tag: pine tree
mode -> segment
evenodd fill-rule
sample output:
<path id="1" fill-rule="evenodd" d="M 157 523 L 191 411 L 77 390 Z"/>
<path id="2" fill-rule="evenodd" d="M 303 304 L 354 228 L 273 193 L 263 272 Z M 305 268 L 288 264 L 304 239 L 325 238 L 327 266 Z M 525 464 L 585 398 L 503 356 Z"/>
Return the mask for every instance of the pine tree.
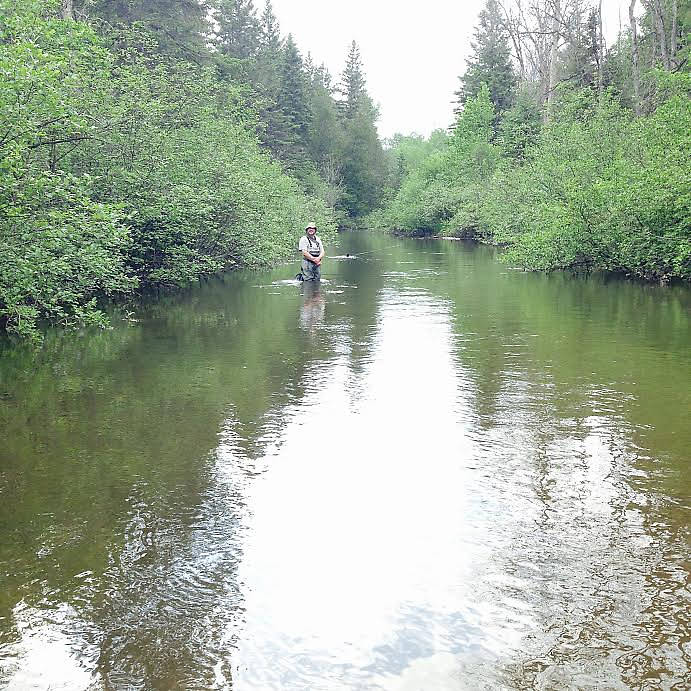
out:
<path id="1" fill-rule="evenodd" d="M 343 146 L 343 127 L 336 102 L 334 101 L 330 75 L 323 63 L 320 67 L 313 68 L 309 88 L 310 109 L 312 114 L 312 121 L 309 130 L 309 150 L 310 156 L 327 182 L 335 185 L 340 174 L 340 160 Z"/>
<path id="2" fill-rule="evenodd" d="M 255 8 L 252 0 L 216 0 L 216 9 L 214 13 L 214 18 L 218 28 L 216 34 L 216 43 L 221 53 L 232 58 L 241 59 L 254 58 L 259 50 L 260 40 L 260 27 Z"/>
<path id="3" fill-rule="evenodd" d="M 204 0 L 94 0 L 90 3 L 82 0 L 74 3 L 70 10 L 78 15 L 88 10 L 89 15 L 101 18 L 112 24 L 131 24 L 141 22 L 156 34 L 160 49 L 164 53 L 199 60 L 207 57 L 205 42 L 210 30 L 208 19 L 209 4 Z"/>
<path id="4" fill-rule="evenodd" d="M 260 20 L 260 42 L 261 52 L 277 56 L 281 48 L 281 41 L 279 24 L 273 10 L 273 6 L 271 0 L 266 0 L 266 4 Z"/>
<path id="5" fill-rule="evenodd" d="M 306 163 L 307 155 L 308 136 L 311 114 L 307 93 L 307 83 L 304 71 L 302 59 L 291 34 L 289 34 L 283 47 L 279 73 L 280 82 L 276 99 L 276 106 L 281 115 L 282 131 L 279 135 L 278 149 L 279 157 L 287 164 L 289 168 L 295 171 Z"/>
<path id="6" fill-rule="evenodd" d="M 274 14 L 271 1 L 268 0 L 259 23 L 259 39 L 254 79 L 263 95 L 275 100 L 279 82 L 279 74 L 282 57 L 283 43 L 280 34 L 279 22 Z"/>
<path id="7" fill-rule="evenodd" d="M 350 48 L 345 69 L 342 77 L 340 91 L 343 99 L 339 103 L 345 127 L 343 165 L 342 169 L 344 190 L 343 206 L 348 215 L 355 217 L 362 215 L 375 208 L 381 198 L 386 171 L 386 167 L 382 148 L 376 129 L 377 110 L 366 90 L 365 78 L 359 51 L 357 44 L 353 41 Z"/>
<path id="8" fill-rule="evenodd" d="M 377 112 L 368 97 L 362 101 L 356 114 L 346 122 L 345 133 L 345 143 L 343 159 L 344 208 L 351 217 L 359 217 L 374 209 L 380 202 L 386 177 L 386 166 L 382 148 L 375 125 Z"/>
<path id="9" fill-rule="evenodd" d="M 484 83 L 488 86 L 491 101 L 498 116 L 512 105 L 517 80 L 511 61 L 511 53 L 508 34 L 505 28 L 496 0 L 486 0 L 485 7 L 479 17 L 479 24 L 475 31 L 475 39 L 473 43 L 474 54 L 467 62 L 466 73 L 460 77 L 461 85 L 456 93 L 457 102 L 462 105 L 479 94 Z M 455 112 L 459 113 L 462 108 L 457 108 Z"/>
<path id="10" fill-rule="evenodd" d="M 354 40 L 351 45 L 342 79 L 340 91 L 342 96 L 341 107 L 343 114 L 346 119 L 352 119 L 356 114 L 362 101 L 364 93 L 366 95 L 365 85 L 365 81 L 359 49 Z"/>
<path id="11" fill-rule="evenodd" d="M 264 129 L 259 133 L 263 142 L 277 157 L 281 150 L 281 144 L 286 138 L 285 132 L 289 125 L 278 107 L 277 102 L 281 81 L 282 43 L 278 20 L 274 14 L 271 0 L 267 0 L 260 22 L 259 48 L 253 75 L 253 81 L 258 92 L 258 104 L 261 121 L 264 125 Z"/>

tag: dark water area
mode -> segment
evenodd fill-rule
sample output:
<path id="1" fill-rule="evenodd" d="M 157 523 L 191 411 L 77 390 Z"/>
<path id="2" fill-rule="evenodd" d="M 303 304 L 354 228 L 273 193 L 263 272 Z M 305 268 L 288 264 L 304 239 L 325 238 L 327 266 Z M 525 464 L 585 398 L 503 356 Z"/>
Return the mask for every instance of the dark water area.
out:
<path id="1" fill-rule="evenodd" d="M 263 272 L 240 272 L 182 294 L 142 305 L 108 330 L 49 335 L 41 352 L 6 347 L 0 355 L 0 689 L 390 689 L 687 689 L 691 653 L 689 566 L 691 358 L 691 291 L 608 279 L 518 272 L 497 261 L 495 249 L 463 243 L 345 232 L 327 252 L 321 286 L 291 282 L 299 262 Z"/>

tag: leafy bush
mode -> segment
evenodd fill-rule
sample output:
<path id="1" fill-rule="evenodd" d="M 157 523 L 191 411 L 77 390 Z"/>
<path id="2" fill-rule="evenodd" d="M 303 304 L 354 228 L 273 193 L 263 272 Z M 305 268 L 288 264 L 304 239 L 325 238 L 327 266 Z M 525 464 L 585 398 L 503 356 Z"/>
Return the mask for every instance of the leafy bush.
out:
<path id="1" fill-rule="evenodd" d="M 43 318 L 64 324 L 102 320 L 102 313 L 97 309 L 96 298 L 130 291 L 135 284 L 125 268 L 125 254 L 130 243 L 119 206 L 92 200 L 93 180 L 88 176 L 76 176 L 61 168 L 64 151 L 85 141 L 91 130 L 88 116 L 103 89 L 109 58 L 97 37 L 84 25 L 66 23 L 42 14 L 43 3 L 31 2 L 20 5 L 5 1 L 0 4 L 0 131 L 3 135 L 0 154 L 0 321 L 8 331 L 37 339 L 37 321 Z"/>
<path id="2" fill-rule="evenodd" d="M 105 321 L 97 301 L 132 291 L 138 286 L 180 286 L 203 276 L 240 265 L 254 267 L 267 264 L 293 251 L 307 219 L 317 221 L 322 237 L 335 233 L 334 217 L 324 202 L 303 192 L 298 183 L 261 149 L 256 134 L 256 116 L 248 106 L 243 89 L 219 78 L 214 69 L 169 59 L 157 50 L 156 38 L 137 25 L 104 39 L 85 24 L 56 18 L 56 3 L 31 0 L 25 3 L 0 0 L 0 301 L 0 323 L 8 331 L 37 338 L 39 320 L 68 324 Z"/>
<path id="3" fill-rule="evenodd" d="M 687 157 L 691 127 L 691 110 L 684 86 L 688 76 L 669 76 L 675 85 L 665 102 L 648 118 L 636 119 L 613 98 L 600 99 L 587 89 L 563 98 L 564 105 L 553 123 L 547 128 L 524 166 L 517 168 L 504 167 L 490 184 L 481 206 L 482 228 L 494 241 L 509 245 L 506 259 L 537 270 L 581 267 L 611 270 L 662 281 L 677 277 L 691 279 L 689 263 L 690 220 Z"/>
<path id="4" fill-rule="evenodd" d="M 65 325 L 80 323 L 102 323 L 104 317 L 95 304 L 98 297 L 113 296 L 130 291 L 136 284 L 125 269 L 126 250 L 129 244 L 128 230 L 122 224 L 121 212 L 112 206 L 95 202 L 89 198 L 88 180 L 64 175 L 47 175 L 35 178 L 18 193 L 22 195 L 20 202 L 6 212 L 0 219 L 0 305 L 6 330 L 24 336 L 37 338 L 36 322 L 41 318 Z"/>
<path id="5" fill-rule="evenodd" d="M 398 191 L 378 220 L 398 230 L 411 233 L 422 232 L 442 232 L 454 235 L 462 235 L 474 230 L 478 224 L 477 209 L 483 184 L 492 174 L 498 162 L 499 152 L 491 142 L 493 131 L 494 110 L 489 98 L 489 91 L 485 86 L 476 98 L 469 100 L 459 118 L 453 135 L 441 151 L 435 151 L 418 163 L 404 179 Z"/>

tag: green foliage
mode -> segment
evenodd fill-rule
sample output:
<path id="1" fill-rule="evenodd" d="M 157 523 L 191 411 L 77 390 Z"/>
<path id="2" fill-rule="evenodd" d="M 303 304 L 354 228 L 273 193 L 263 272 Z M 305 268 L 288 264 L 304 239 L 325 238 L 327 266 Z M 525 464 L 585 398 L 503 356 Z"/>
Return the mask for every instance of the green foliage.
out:
<path id="1" fill-rule="evenodd" d="M 505 246 L 504 259 L 532 269 L 550 270 L 563 268 L 614 271 L 653 280 L 691 279 L 691 188 L 688 181 L 688 152 L 691 148 L 691 81 L 688 73 L 656 72 L 647 105 L 654 112 L 637 120 L 613 90 L 601 95 L 592 89 L 561 87 L 551 122 L 541 129 L 539 111 L 529 94 L 520 95 L 515 105 L 503 115 L 497 138 L 493 137 L 494 113 L 486 85 L 475 98 L 467 101 L 447 146 L 420 159 L 410 156 L 411 141 L 398 137 L 390 155 L 398 164 L 398 177 L 385 209 L 372 218 L 373 224 L 411 233 L 437 232 L 478 238 Z"/>
<path id="2" fill-rule="evenodd" d="M 256 16 L 256 10 L 252 0 L 217 0 L 214 4 L 214 19 L 217 27 L 215 39 L 218 47 L 222 54 L 238 59 L 246 59 L 254 57 L 260 44 L 260 23 Z"/>
<path id="3" fill-rule="evenodd" d="M 484 229 L 496 241 L 510 244 L 507 259 L 532 268 L 595 268 L 623 272 L 651 279 L 691 278 L 690 253 L 691 204 L 686 157 L 690 145 L 691 107 L 681 83 L 688 89 L 688 75 L 671 78 L 679 87 L 652 116 L 636 120 L 614 99 L 599 100 L 584 90 L 564 99 L 564 104 L 554 123 L 544 132 L 539 145 L 523 168 L 504 169 L 492 183 L 484 199 L 481 215 Z"/>
<path id="4" fill-rule="evenodd" d="M 78 8 L 77 16 L 88 15 L 93 19 L 98 17 L 111 25 L 123 24 L 128 26 L 139 25 L 155 35 L 159 50 L 168 55 L 197 62 L 205 59 L 205 36 L 210 32 L 208 3 L 201 0 L 77 0 L 73 4 Z"/>
<path id="5" fill-rule="evenodd" d="M 345 119 L 352 119 L 356 117 L 359 109 L 367 95 L 365 85 L 365 78 L 358 45 L 354 40 L 350 48 L 345 68 L 342 77 L 342 82 L 341 91 L 343 98 L 340 104 L 342 108 L 343 115 Z"/>
<path id="6" fill-rule="evenodd" d="M 37 338 L 36 323 L 40 317 L 66 326 L 81 323 L 102 323 L 103 316 L 97 307 L 96 298 L 124 293 L 134 288 L 135 282 L 128 274 L 125 265 L 129 239 L 120 211 L 112 206 L 90 200 L 89 179 L 46 173 L 15 191 L 14 204 L 0 219 L 0 309 L 7 331 L 32 338 Z M 0 191 L 4 203 L 8 189 Z"/>
<path id="7" fill-rule="evenodd" d="M 385 177 L 385 167 L 382 147 L 378 137 L 375 124 L 377 112 L 368 100 L 363 100 L 354 116 L 345 122 L 345 139 L 342 169 L 344 191 L 341 206 L 351 218 L 361 216 L 376 208 L 381 198 L 383 182 Z"/>
<path id="8" fill-rule="evenodd" d="M 0 245 L 0 319 L 7 331 L 38 338 L 37 325 L 41 319 L 66 324 L 104 322 L 98 304 L 105 297 L 122 295 L 140 286 L 179 286 L 229 267 L 265 265 L 292 252 L 305 219 L 315 219 L 326 238 L 335 230 L 332 214 L 324 202 L 306 195 L 296 181 L 260 147 L 256 134 L 256 114 L 248 109 L 244 90 L 219 78 L 214 67 L 188 63 L 161 53 L 157 37 L 140 24 L 118 29 L 104 40 L 84 23 L 57 19 L 54 5 L 36 0 L 20 7 L 8 0 L 0 0 Z"/>
<path id="9" fill-rule="evenodd" d="M 516 102 L 503 116 L 500 123 L 497 144 L 501 147 L 503 155 L 515 161 L 522 162 L 525 158 L 527 153 L 537 144 L 541 127 L 541 114 L 537 101 L 532 94 L 522 91 L 518 96 Z"/>
<path id="10" fill-rule="evenodd" d="M 127 210 L 132 230 L 131 266 L 144 284 L 182 285 L 200 276 L 239 265 L 259 266 L 287 255 L 295 244 L 294 234 L 307 217 L 317 217 L 326 230 L 330 224 L 325 206 L 306 199 L 295 181 L 286 177 L 281 168 L 260 150 L 239 91 L 215 79 L 213 69 L 178 63 L 157 62 L 154 56 L 121 55 L 109 111 L 118 118 L 107 141 L 94 143 L 73 157 L 70 164 L 82 170 L 98 166 L 101 198 L 120 201 Z"/>
<path id="11" fill-rule="evenodd" d="M 381 201 L 386 173 L 386 168 L 383 151 L 376 129 L 377 111 L 365 88 L 365 79 L 357 44 L 353 41 L 349 53 L 345 70 L 343 74 L 341 91 L 343 98 L 340 104 L 344 129 L 343 164 L 341 169 L 343 185 L 343 192 L 339 206 L 350 217 L 362 216 L 373 210 Z"/>
<path id="12" fill-rule="evenodd" d="M 278 142 L 279 158 L 285 162 L 289 170 L 298 170 L 307 163 L 307 153 L 308 139 L 311 121 L 311 113 L 307 90 L 307 78 L 304 71 L 302 59 L 290 34 L 283 47 L 279 68 L 279 85 L 276 97 L 276 105 L 283 116 L 284 124 L 282 135 L 283 141 Z"/>
<path id="13" fill-rule="evenodd" d="M 488 0 L 475 33 L 474 52 L 457 92 L 462 108 L 447 149 L 407 164 L 404 141 L 395 142 L 389 157 L 389 184 L 385 208 L 371 218 L 375 224 L 411 233 L 438 232 L 474 237 L 505 246 L 505 259 L 531 269 L 549 270 L 562 268 L 608 270 L 662 282 L 691 279 L 691 194 L 688 179 L 688 153 L 691 143 L 691 113 L 688 61 L 690 0 L 644 3 L 644 12 L 634 28 L 620 34 L 615 44 L 605 51 L 597 10 L 581 3 L 561 7 L 559 37 L 550 56 L 550 11 L 541 2 L 516 15 L 507 11 L 503 17 L 496 2 Z M 506 31 L 510 29 L 523 80 L 516 93 Z M 548 111 L 542 113 L 546 91 L 556 77 L 557 89 L 550 94 Z M 530 75 L 531 59 L 538 57 L 537 74 Z"/>
<path id="14" fill-rule="evenodd" d="M 119 206 L 112 203 L 100 203 L 92 198 L 93 180 L 88 176 L 73 175 L 61 167 L 67 152 L 94 136 L 91 115 L 104 90 L 110 59 L 96 35 L 83 24 L 68 24 L 51 16 L 50 5 L 34 2 L 19 6 L 5 0 L 0 6 L 0 130 L 3 134 L 0 150 L 0 319 L 7 331 L 34 338 L 39 336 L 35 326 L 40 317 L 65 324 L 101 320 L 95 298 L 126 292 L 135 285 L 124 264 L 130 238 Z"/>
<path id="15" fill-rule="evenodd" d="M 442 130 L 435 130 L 428 139 L 416 134 L 405 136 L 398 133 L 386 143 L 385 158 L 387 169 L 387 201 L 390 201 L 393 196 L 400 188 L 406 177 L 422 164 L 422 162 L 434 152 L 444 150 L 448 145 L 448 135 Z"/>
<path id="16" fill-rule="evenodd" d="M 509 38 L 504 26 L 502 15 L 496 0 L 487 0 L 485 6 L 479 17 L 479 24 L 475 32 L 475 39 L 472 45 L 475 54 L 468 60 L 466 72 L 460 79 L 461 85 L 456 94 L 457 102 L 462 106 L 479 94 L 484 85 L 489 88 L 490 99 L 498 116 L 512 106 L 517 81 L 511 58 L 511 53 L 508 42 Z"/>
<path id="17" fill-rule="evenodd" d="M 439 148 L 422 160 L 412 158 L 414 166 L 405 162 L 406 151 L 410 149 L 410 142 L 405 139 L 397 140 L 403 157 L 404 179 L 385 211 L 378 215 L 377 224 L 390 225 L 397 230 L 412 233 L 443 232 L 447 234 L 464 236 L 474 232 L 478 224 L 478 207 L 483 187 L 498 164 L 499 150 L 492 142 L 494 114 L 488 87 L 484 84 L 476 97 L 469 100 L 459 116 L 452 136 L 445 140 L 436 137 Z M 394 155 L 398 157 L 398 150 L 394 149 Z M 433 146 L 431 139 L 428 147 Z"/>

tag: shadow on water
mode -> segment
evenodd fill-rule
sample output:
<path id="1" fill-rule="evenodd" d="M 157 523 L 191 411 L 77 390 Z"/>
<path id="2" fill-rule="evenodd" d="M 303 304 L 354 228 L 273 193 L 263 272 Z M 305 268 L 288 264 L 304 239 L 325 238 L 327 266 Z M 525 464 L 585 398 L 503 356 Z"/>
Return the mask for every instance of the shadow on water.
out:
<path id="1" fill-rule="evenodd" d="M 689 487 L 688 463 L 689 291 L 590 278 L 522 273 L 499 264 L 493 249 L 455 242 L 349 233 L 331 253 L 358 259 L 325 262 L 323 283 L 296 285 L 293 265 L 266 272 L 240 272 L 186 293 L 139 305 L 131 321 L 116 321 L 112 330 L 48 336 L 43 350 L 5 349 L 0 356 L 0 519 L 2 578 L 0 593 L 0 684 L 15 688 L 230 688 L 260 689 L 419 688 L 679 688 L 688 663 L 688 596 L 685 589 Z"/>

